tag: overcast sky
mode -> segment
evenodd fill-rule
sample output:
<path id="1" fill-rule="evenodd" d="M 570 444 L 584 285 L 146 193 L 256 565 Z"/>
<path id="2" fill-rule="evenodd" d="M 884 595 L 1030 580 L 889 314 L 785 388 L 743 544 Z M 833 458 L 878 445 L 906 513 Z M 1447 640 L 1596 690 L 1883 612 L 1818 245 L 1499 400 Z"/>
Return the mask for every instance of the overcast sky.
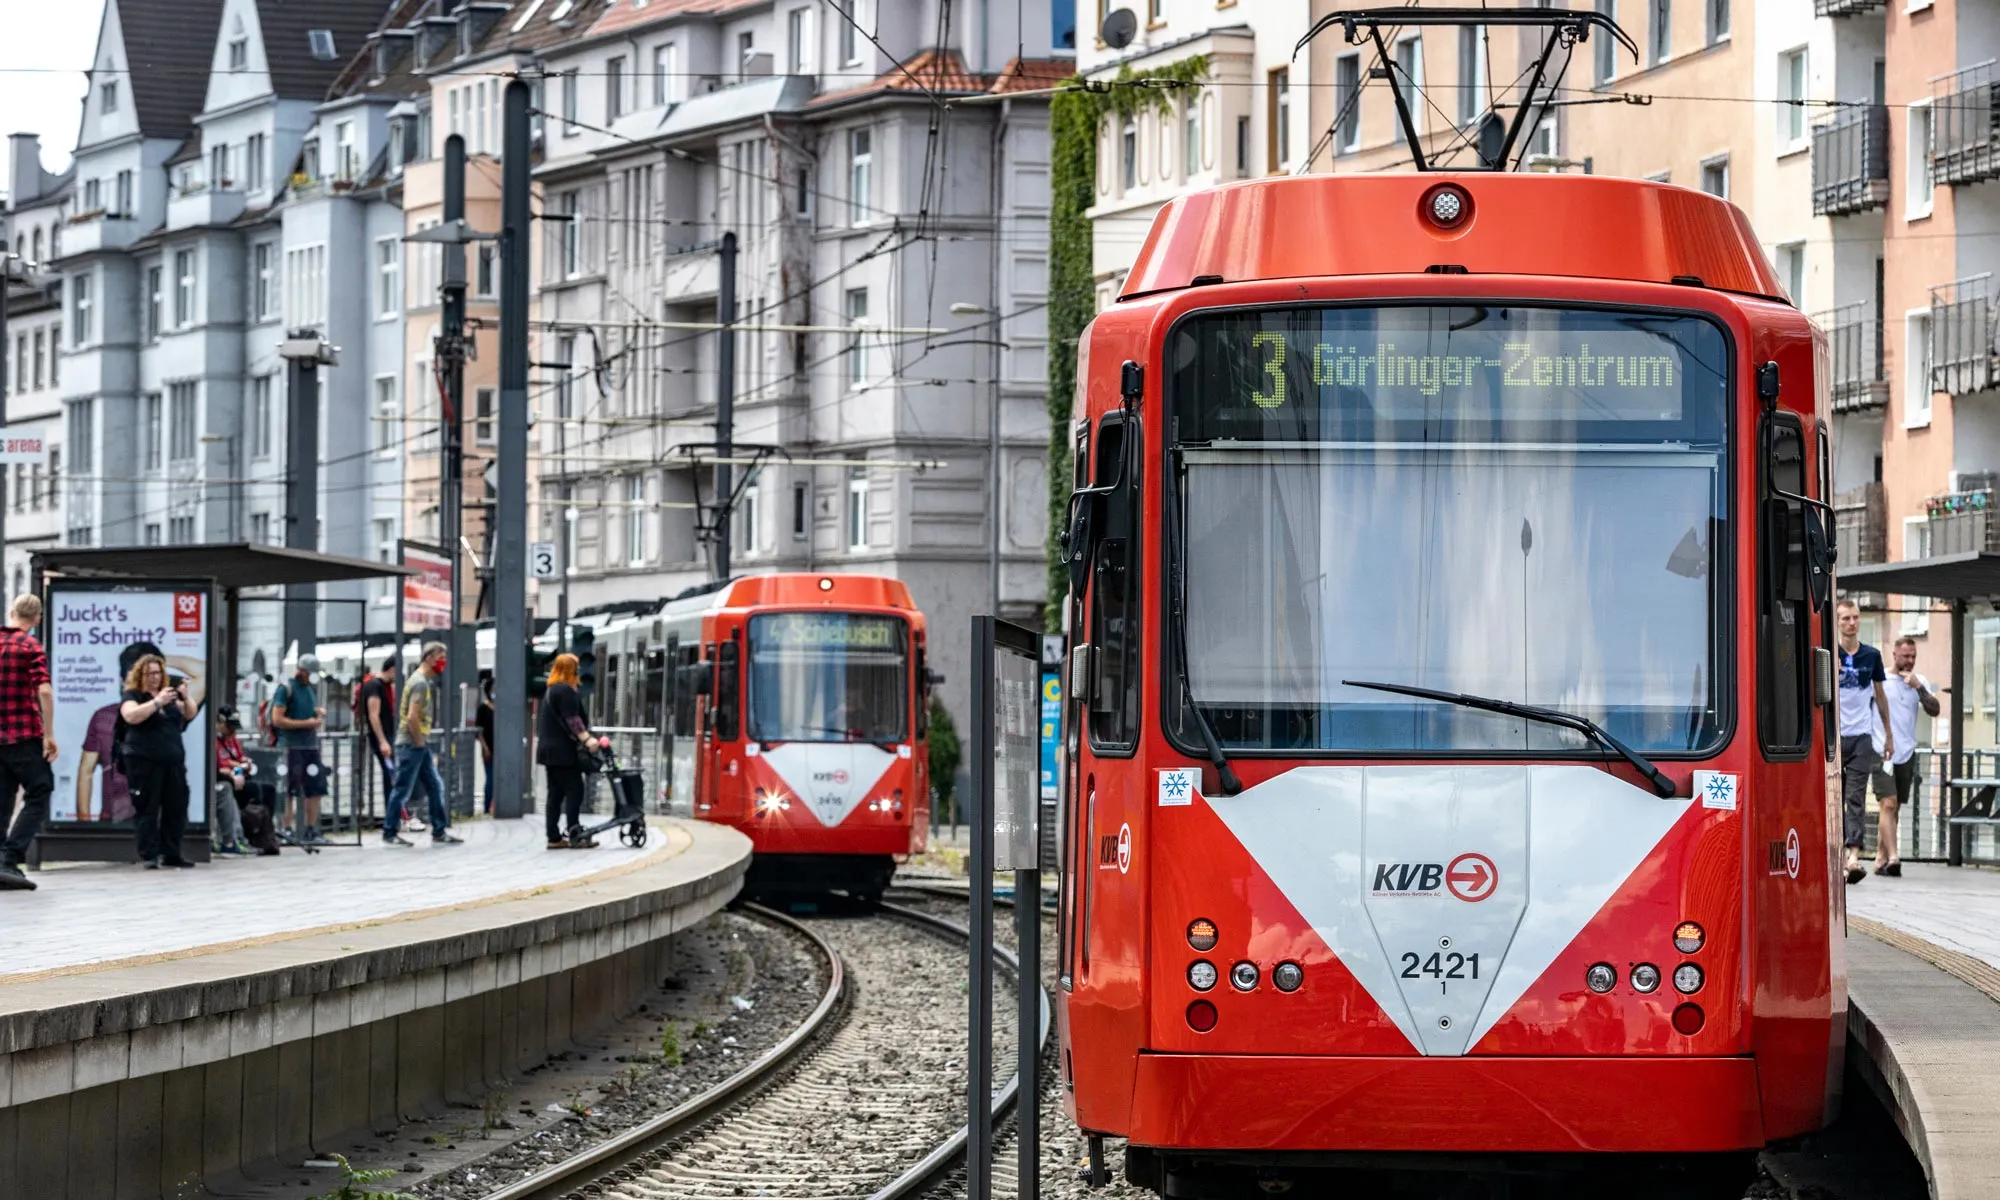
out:
<path id="1" fill-rule="evenodd" d="M 68 163 L 80 123 L 80 103 L 102 12 L 101 4 L 81 0 L 3 0 L 10 12 L 4 37 L 0 37 L 0 133 L 29 132 L 40 134 L 45 168 L 60 172 Z M 0 184 L 11 190 L 10 165 L 0 161 Z"/>

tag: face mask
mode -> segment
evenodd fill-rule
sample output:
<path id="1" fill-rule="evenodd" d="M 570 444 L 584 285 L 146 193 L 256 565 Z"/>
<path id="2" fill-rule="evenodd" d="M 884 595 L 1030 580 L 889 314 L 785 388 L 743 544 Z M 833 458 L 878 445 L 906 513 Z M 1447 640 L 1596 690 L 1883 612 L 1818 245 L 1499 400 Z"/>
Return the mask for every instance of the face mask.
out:
<path id="1" fill-rule="evenodd" d="M 432 668 L 434 672 L 441 673 L 445 671 L 447 662 L 446 657 L 442 655 L 433 660 Z"/>

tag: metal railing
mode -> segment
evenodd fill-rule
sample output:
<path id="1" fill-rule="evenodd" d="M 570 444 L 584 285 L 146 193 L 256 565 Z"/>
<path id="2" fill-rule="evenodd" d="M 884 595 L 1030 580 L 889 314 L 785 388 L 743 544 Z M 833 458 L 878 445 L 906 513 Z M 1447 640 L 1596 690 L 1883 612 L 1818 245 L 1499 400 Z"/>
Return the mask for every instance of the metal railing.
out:
<path id="1" fill-rule="evenodd" d="M 1889 174 L 1888 111 L 1885 105 L 1844 107 L 1834 117 L 1811 127 L 1811 160 L 1813 213 L 1822 216 L 1854 214 L 1887 205 L 1890 189 Z"/>
<path id="2" fill-rule="evenodd" d="M 1931 158 L 1935 182 L 1942 184 L 1962 184 L 2000 178 L 2000 71 L 1991 59 L 1934 79 L 1932 105 L 1933 143 Z"/>
<path id="3" fill-rule="evenodd" d="M 1842 567 L 1886 561 L 1887 529 L 1885 492 L 1881 482 L 1871 482 L 1837 493 L 1834 499 L 1835 532 L 1837 552 L 1836 563 Z"/>
<path id="4" fill-rule="evenodd" d="M 1841 306 L 1815 316 L 1814 320 L 1825 332 L 1828 338 L 1833 408 L 1835 412 L 1861 411 L 1886 406 L 1888 395 L 1881 314 L 1872 303 L 1864 301 Z"/>
<path id="5" fill-rule="evenodd" d="M 1925 501 L 1929 541 L 1928 556 L 1932 557 L 1977 552 L 1988 552 L 2000 548 L 2000 525 L 1991 520 L 1995 497 L 1991 490 L 1968 490 L 1929 497 Z"/>
<path id="6" fill-rule="evenodd" d="M 1996 369 L 1996 312 L 1992 274 L 1984 273 L 1930 288 L 1930 335 L 1929 356 L 1931 389 L 1957 397 L 1987 390 L 2000 381 Z"/>
<path id="7" fill-rule="evenodd" d="M 1814 0 L 1815 16 L 1837 17 L 1856 15 L 1886 7 L 1887 0 Z"/>
<path id="8" fill-rule="evenodd" d="M 1900 857 L 1914 861 L 1948 861 L 1951 829 L 1948 819 L 1952 798 L 1945 783 L 1952 778 L 1950 750 L 1920 746 L 1915 757 L 1920 767 L 1909 803 L 1900 811 L 1896 840 Z M 1992 825 L 1964 825 L 1960 834 L 1963 861 L 1973 865 L 2000 866 L 2000 828 Z M 2000 748 L 1964 751 L 1958 778 L 1993 778 L 2000 775 Z M 1879 842 L 1879 805 L 1875 782 L 1871 779 L 1866 801 L 1863 849 L 1863 857 L 1873 857 Z"/>

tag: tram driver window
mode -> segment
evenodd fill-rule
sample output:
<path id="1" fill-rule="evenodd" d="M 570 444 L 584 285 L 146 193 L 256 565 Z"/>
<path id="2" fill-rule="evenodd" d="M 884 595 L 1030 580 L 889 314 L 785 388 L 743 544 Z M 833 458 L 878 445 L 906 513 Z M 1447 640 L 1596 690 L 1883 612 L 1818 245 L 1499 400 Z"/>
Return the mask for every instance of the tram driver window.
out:
<path id="1" fill-rule="evenodd" d="M 1812 517 L 1801 503 L 1778 494 L 1806 495 L 1806 442 L 1797 417 L 1781 413 L 1766 419 L 1763 442 L 1761 519 L 1759 523 L 1760 569 L 1759 644 L 1762 648 L 1758 710 L 1761 741 L 1768 755 L 1793 757 L 1804 753 L 1810 741 L 1810 706 L 1811 616 L 1807 570 L 1805 522 Z"/>
<path id="2" fill-rule="evenodd" d="M 1136 744 L 1140 704 L 1140 621 L 1138 486 L 1140 452 L 1135 440 L 1128 453 L 1127 440 L 1138 436 L 1139 426 L 1119 413 L 1109 414 L 1100 424 L 1092 475 L 1100 487 L 1117 479 L 1122 485 L 1095 500 L 1099 507 L 1090 578 L 1090 637 L 1096 648 L 1097 671 L 1091 694 L 1089 730 L 1094 750 L 1129 750 Z"/>

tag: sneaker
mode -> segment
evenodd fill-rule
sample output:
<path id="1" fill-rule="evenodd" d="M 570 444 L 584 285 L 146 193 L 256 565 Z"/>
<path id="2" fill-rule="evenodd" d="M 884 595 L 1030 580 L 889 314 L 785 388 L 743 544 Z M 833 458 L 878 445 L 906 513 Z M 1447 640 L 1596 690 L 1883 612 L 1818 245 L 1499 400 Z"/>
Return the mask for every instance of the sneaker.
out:
<path id="1" fill-rule="evenodd" d="M 402 846 L 407 847 L 415 844 L 404 838 L 398 834 L 388 834 L 383 837 L 383 844 L 391 846 Z"/>
<path id="2" fill-rule="evenodd" d="M 152 870 L 160 869 L 161 861 L 158 857 L 143 859 L 142 864 L 145 869 Z"/>
<path id="3" fill-rule="evenodd" d="M 436 832 L 432 837 L 432 845 L 458 845 L 463 844 L 463 839 L 453 834 L 447 829 Z"/>
<path id="4" fill-rule="evenodd" d="M 310 843 L 320 843 L 326 841 L 320 829 L 316 827 L 306 829 L 303 840 Z"/>
<path id="5" fill-rule="evenodd" d="M 36 890 L 38 885 L 23 874 L 18 867 L 9 863 L 0 863 L 0 890 Z"/>

